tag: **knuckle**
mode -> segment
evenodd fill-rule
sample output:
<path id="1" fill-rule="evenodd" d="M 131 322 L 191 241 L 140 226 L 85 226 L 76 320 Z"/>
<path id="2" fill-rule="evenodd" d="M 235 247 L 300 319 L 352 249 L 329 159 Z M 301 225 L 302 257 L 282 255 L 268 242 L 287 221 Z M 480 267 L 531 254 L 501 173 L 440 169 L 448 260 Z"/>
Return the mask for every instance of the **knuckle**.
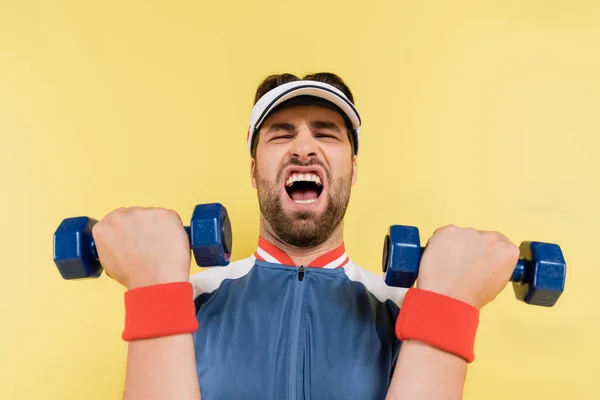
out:
<path id="1" fill-rule="evenodd" d="M 160 212 L 164 214 L 165 215 L 169 215 L 169 216 L 178 214 L 172 209 L 166 208 L 159 208 Z"/>
<path id="2" fill-rule="evenodd" d="M 137 207 L 131 207 L 127 209 L 127 213 L 126 216 L 129 217 L 138 219 L 143 218 L 145 218 L 151 211 L 151 209 L 143 207 L 135 206 Z"/>
<path id="3" fill-rule="evenodd" d="M 143 207 L 133 206 L 135 207 L 129 207 L 127 210 L 126 215 L 130 216 L 134 216 L 136 217 L 142 215 L 144 215 L 147 211 L 147 209 Z"/>
<path id="4" fill-rule="evenodd" d="M 96 240 L 103 237 L 104 231 L 104 225 L 103 221 L 98 221 L 92 228 L 92 235 L 94 238 Z"/>
<path id="5" fill-rule="evenodd" d="M 176 214 L 173 210 L 165 208 L 156 208 L 153 210 L 156 216 L 163 218 L 171 218 Z"/>
<path id="6" fill-rule="evenodd" d="M 154 217 L 155 218 L 161 221 L 167 221 L 165 222 L 174 221 L 181 221 L 181 219 L 178 213 L 174 210 L 166 208 L 155 208 L 151 210 Z"/>
<path id="7" fill-rule="evenodd" d="M 512 259 L 518 259 L 520 256 L 520 251 L 519 247 L 515 244 L 514 243 L 510 243 L 507 251 L 509 255 Z"/>
<path id="8" fill-rule="evenodd" d="M 485 232 L 484 231 L 483 236 L 485 239 L 486 243 L 491 244 L 489 245 L 494 245 L 500 242 L 500 236 L 498 233 L 498 232 L 491 231 L 489 232 Z"/>
<path id="9" fill-rule="evenodd" d="M 109 215 L 119 216 L 127 214 L 127 213 L 131 210 L 125 207 L 120 207 L 118 208 L 117 208 L 110 214 Z"/>
<path id="10" fill-rule="evenodd" d="M 107 221 L 108 222 L 113 226 L 118 226 L 122 225 L 124 221 L 128 218 L 129 214 L 129 210 L 125 209 L 119 209 L 118 211 L 111 214 Z"/>
<path id="11" fill-rule="evenodd" d="M 472 236 L 480 236 L 481 234 L 482 233 L 475 228 L 473 227 L 466 227 L 468 228 L 464 228 L 465 233 L 466 233 Z"/>
<path id="12" fill-rule="evenodd" d="M 473 227 L 468 227 L 458 228 L 457 226 L 457 232 L 460 232 L 462 236 L 466 239 L 471 240 L 476 240 L 481 236 L 481 232 L 476 229 Z"/>
<path id="13" fill-rule="evenodd" d="M 118 229 L 123 227 L 135 214 L 134 208 L 129 208 L 121 207 L 116 209 L 110 213 L 100 222 L 107 228 L 104 229 Z"/>
<path id="14" fill-rule="evenodd" d="M 442 226 L 439 230 L 440 232 L 441 233 L 455 233 L 460 228 L 454 224 L 450 224 Z"/>
<path id="15" fill-rule="evenodd" d="M 122 218 L 127 214 L 128 210 L 128 209 L 124 207 L 121 207 L 114 210 L 107 215 L 104 219 L 106 221 L 112 221 L 117 220 Z"/>

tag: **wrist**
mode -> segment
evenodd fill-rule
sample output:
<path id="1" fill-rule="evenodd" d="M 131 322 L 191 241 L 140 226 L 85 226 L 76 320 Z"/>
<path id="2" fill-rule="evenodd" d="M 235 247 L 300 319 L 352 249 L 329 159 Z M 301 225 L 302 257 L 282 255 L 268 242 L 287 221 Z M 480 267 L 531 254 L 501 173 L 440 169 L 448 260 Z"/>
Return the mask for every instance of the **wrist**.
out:
<path id="1" fill-rule="evenodd" d="M 169 282 L 166 283 L 144 286 L 128 290 L 125 294 L 125 326 L 122 336 L 123 340 L 128 341 L 161 337 L 185 333 L 194 333 L 198 327 L 193 296 L 193 288 L 190 282 Z"/>
<path id="2" fill-rule="evenodd" d="M 428 282 L 421 284 L 417 281 L 416 288 L 422 290 L 429 292 L 435 293 L 443 296 L 448 297 L 469 305 L 480 311 L 480 307 L 474 296 L 470 295 L 463 290 L 461 290 L 465 285 L 448 285 L 441 282 L 438 285 L 432 282 Z"/>
<path id="3" fill-rule="evenodd" d="M 474 347 L 475 337 L 479 322 L 479 310 L 469 304 L 450 296 L 420 288 L 410 288 L 406 295 L 396 323 L 396 335 L 399 340 L 413 340 L 422 342 L 439 349 L 456 355 L 471 363 L 474 359 Z"/>
<path id="4" fill-rule="evenodd" d="M 440 362 L 442 358 L 450 362 L 457 362 L 462 364 L 466 364 L 467 362 L 464 358 L 456 354 L 447 351 L 423 341 L 417 340 L 412 339 L 403 341 L 402 346 L 402 351 L 418 351 L 422 353 L 426 352 L 429 357 L 427 358 L 436 357 L 436 363 Z"/>
<path id="5" fill-rule="evenodd" d="M 127 281 L 126 288 L 129 290 L 139 289 L 139 288 L 175 283 L 189 282 L 189 274 L 185 273 L 168 273 L 170 274 L 156 275 L 150 275 L 146 274 L 142 276 L 138 276 L 134 278 Z"/>

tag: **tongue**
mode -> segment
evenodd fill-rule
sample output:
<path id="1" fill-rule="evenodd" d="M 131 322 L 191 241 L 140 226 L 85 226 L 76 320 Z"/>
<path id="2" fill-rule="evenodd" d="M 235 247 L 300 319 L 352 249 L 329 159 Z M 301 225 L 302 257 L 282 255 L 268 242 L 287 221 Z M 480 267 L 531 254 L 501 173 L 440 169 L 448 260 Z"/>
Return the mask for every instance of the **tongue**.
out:
<path id="1" fill-rule="evenodd" d="M 303 189 L 301 190 L 292 190 L 290 194 L 290 196 L 294 201 L 299 200 L 312 200 L 317 198 L 318 194 L 316 190 L 307 189 Z"/>

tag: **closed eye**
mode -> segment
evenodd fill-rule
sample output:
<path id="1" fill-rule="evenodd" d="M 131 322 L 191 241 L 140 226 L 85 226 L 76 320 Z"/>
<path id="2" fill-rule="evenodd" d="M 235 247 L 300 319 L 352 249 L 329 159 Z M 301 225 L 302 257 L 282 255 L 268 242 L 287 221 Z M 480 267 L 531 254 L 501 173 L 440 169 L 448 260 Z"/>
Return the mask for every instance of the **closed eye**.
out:
<path id="1" fill-rule="evenodd" d="M 314 135 L 316 136 L 314 137 L 323 138 L 329 138 L 338 139 L 338 136 L 333 134 L 329 134 L 319 133 Z"/>
<path id="2" fill-rule="evenodd" d="M 272 140 L 283 139 L 294 138 L 295 136 L 296 135 L 288 134 L 286 135 L 280 135 L 274 136 L 270 139 Z"/>

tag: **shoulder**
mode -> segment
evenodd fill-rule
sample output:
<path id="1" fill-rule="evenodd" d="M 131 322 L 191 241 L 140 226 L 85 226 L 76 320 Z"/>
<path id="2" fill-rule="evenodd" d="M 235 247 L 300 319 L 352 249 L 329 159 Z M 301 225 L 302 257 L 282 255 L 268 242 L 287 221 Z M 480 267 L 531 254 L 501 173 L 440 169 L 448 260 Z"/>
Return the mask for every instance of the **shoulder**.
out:
<path id="1" fill-rule="evenodd" d="M 350 261 L 345 269 L 346 276 L 352 281 L 362 283 L 372 295 L 376 297 L 379 301 L 384 302 L 389 300 L 396 304 L 399 307 L 401 307 L 405 295 L 408 289 L 406 288 L 393 287 L 386 284 L 382 275 L 376 274 Z"/>
<path id="2" fill-rule="evenodd" d="M 214 292 L 226 279 L 237 279 L 247 274 L 254 265 L 254 257 L 249 257 L 229 263 L 227 266 L 220 266 L 210 267 L 200 272 L 190 275 L 190 281 L 194 290 L 194 298 L 202 294 Z"/>

